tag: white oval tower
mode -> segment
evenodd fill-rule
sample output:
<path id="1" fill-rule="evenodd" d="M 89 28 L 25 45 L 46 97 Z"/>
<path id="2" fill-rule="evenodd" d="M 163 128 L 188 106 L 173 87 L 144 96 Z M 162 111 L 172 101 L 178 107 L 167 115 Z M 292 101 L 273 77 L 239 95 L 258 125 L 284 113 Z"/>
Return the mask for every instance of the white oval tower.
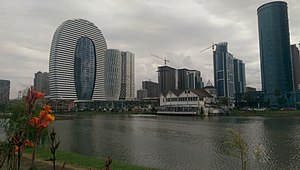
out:
<path id="1" fill-rule="evenodd" d="M 104 85 L 104 71 L 105 69 L 104 58 L 107 45 L 103 35 L 100 29 L 92 23 L 86 20 L 80 19 L 76 19 L 72 20 L 68 20 L 62 23 L 57 29 L 54 34 L 51 46 L 49 65 L 49 73 L 50 95 L 51 99 L 84 100 L 106 100 Z"/>

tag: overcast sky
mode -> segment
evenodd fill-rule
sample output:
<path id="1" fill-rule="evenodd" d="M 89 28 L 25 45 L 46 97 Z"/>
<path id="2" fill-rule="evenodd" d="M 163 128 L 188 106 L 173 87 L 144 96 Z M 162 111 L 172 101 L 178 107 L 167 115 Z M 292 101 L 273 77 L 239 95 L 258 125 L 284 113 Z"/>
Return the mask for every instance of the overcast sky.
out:
<path id="1" fill-rule="evenodd" d="M 209 80 L 213 81 L 212 49 L 200 53 L 200 51 L 208 47 L 213 43 L 228 42 L 230 51 L 235 57 L 244 61 L 246 65 L 246 73 L 247 85 L 261 89 L 260 76 L 260 66 L 257 27 L 257 15 L 256 11 L 259 6 L 270 1 L 264 0 L 150 0 L 83 0 L 79 1 L 71 0 L 0 0 L 0 79 L 6 79 L 11 81 L 11 90 L 10 98 L 17 98 L 17 92 L 33 84 L 34 73 L 38 71 L 49 72 L 49 55 L 53 33 L 64 20 L 80 18 L 93 22 L 102 32 L 106 40 L 108 47 L 132 52 L 136 55 L 135 81 L 137 90 L 141 88 L 141 81 L 148 79 L 157 82 L 157 66 L 163 65 L 163 61 L 150 55 L 154 54 L 162 57 L 166 57 L 171 61 L 170 66 L 178 68 L 184 68 L 200 70 L 205 83 Z M 300 37 L 300 5 L 299 0 L 288 0 L 288 6 L 291 43 L 299 43 Z"/>

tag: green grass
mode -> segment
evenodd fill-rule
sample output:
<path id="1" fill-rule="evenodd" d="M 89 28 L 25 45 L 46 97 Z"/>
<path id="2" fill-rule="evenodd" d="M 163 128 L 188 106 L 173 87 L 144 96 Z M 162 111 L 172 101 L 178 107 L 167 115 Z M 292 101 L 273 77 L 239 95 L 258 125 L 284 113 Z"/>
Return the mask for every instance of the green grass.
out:
<path id="1" fill-rule="evenodd" d="M 102 158 L 86 156 L 70 152 L 66 152 L 58 150 L 57 149 L 56 156 L 57 162 L 62 163 L 66 162 L 67 165 L 71 165 L 77 167 L 85 168 L 90 169 L 88 168 L 99 169 L 104 169 L 105 165 L 105 160 L 107 159 Z M 112 165 L 112 169 L 115 170 L 155 170 L 154 168 L 142 167 L 143 166 L 134 165 L 115 160 L 113 159 Z M 45 148 L 38 148 L 36 152 L 38 158 L 45 160 L 47 160 L 51 157 L 50 150 Z M 28 148 L 26 152 L 31 154 L 32 150 Z"/>
<path id="2" fill-rule="evenodd" d="M 232 110 L 229 115 L 232 116 L 257 116 L 274 117 L 295 117 L 300 116 L 300 110 L 296 110 L 286 111 L 275 110 L 257 111 L 242 111 Z"/>

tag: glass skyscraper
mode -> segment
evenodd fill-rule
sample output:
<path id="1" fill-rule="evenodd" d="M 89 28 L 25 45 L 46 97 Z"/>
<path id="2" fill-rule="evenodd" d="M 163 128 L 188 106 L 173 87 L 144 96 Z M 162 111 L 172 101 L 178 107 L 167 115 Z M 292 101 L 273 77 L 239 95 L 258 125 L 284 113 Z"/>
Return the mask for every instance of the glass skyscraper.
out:
<path id="1" fill-rule="evenodd" d="M 242 93 L 246 92 L 246 85 L 245 68 L 245 63 L 243 63 L 243 61 L 238 59 L 234 59 L 233 61 L 234 67 L 234 82 L 235 90 L 235 94 L 238 93 Z"/>
<path id="2" fill-rule="evenodd" d="M 214 52 L 213 60 L 214 62 L 214 78 L 217 95 L 219 97 L 225 97 L 233 99 L 235 91 L 234 86 L 234 70 L 233 59 L 233 55 L 228 52 L 227 42 L 223 42 L 216 45 L 216 49 Z"/>
<path id="3" fill-rule="evenodd" d="M 292 72 L 291 55 L 290 48 L 289 27 L 288 18 L 287 3 L 280 1 L 273 2 L 267 3 L 261 6 L 257 9 L 259 38 L 260 52 L 261 71 L 262 89 L 265 93 L 272 94 L 279 91 L 282 94 L 290 92 L 293 90 L 293 79 Z"/>

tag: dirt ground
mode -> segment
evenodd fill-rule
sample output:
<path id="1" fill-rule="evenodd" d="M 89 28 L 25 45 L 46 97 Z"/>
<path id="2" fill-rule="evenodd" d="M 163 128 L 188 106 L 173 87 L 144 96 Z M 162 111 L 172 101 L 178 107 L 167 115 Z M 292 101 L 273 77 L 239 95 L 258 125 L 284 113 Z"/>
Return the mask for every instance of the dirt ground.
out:
<path id="1" fill-rule="evenodd" d="M 35 162 L 35 164 L 38 170 L 53 170 L 53 165 L 51 161 L 47 161 L 39 159 L 36 159 Z M 31 162 L 30 155 L 23 154 L 23 156 L 21 160 L 21 165 L 20 169 L 23 170 L 28 170 L 31 165 Z M 69 166 L 71 165 L 66 164 L 64 168 L 64 170 L 91 170 L 89 169 L 80 168 Z M 56 166 L 56 170 L 62 170 L 62 164 L 58 163 Z M 5 170 L 6 168 L 5 164 L 1 169 Z"/>

